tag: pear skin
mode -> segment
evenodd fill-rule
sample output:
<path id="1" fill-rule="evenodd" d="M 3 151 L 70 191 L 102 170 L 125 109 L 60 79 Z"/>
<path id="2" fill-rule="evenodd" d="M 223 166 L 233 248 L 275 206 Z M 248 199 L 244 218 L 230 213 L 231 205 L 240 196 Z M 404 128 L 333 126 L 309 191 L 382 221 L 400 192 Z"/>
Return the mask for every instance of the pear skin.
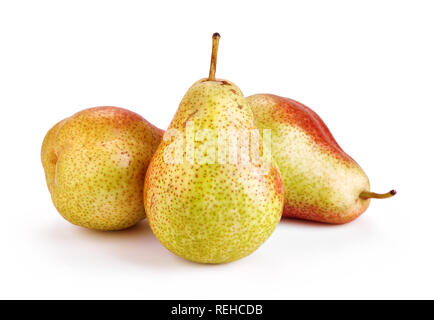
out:
<path id="1" fill-rule="evenodd" d="M 276 165 L 272 163 L 265 175 L 259 163 L 237 161 L 233 163 L 216 161 L 217 151 L 214 145 L 220 130 L 256 130 L 253 115 L 240 89 L 230 81 L 215 79 L 216 42 L 218 35 L 214 35 L 212 59 L 210 77 L 196 82 L 186 93 L 168 129 L 149 166 L 146 177 L 144 197 L 147 217 L 154 234 L 167 249 L 179 256 L 192 261 L 202 263 L 226 263 L 240 259 L 254 252 L 271 234 L 280 220 L 283 207 L 283 182 Z M 176 132 L 181 142 L 181 161 L 174 163 L 167 163 L 167 153 L 176 141 L 172 139 Z M 196 140 L 193 159 L 188 152 L 189 136 L 193 133 Z M 208 130 L 208 134 L 204 135 L 204 130 Z"/>
<path id="2" fill-rule="evenodd" d="M 368 177 L 357 163 L 341 149 L 325 124 L 315 112 L 297 101 L 269 94 L 258 94 L 246 98 L 254 114 L 256 125 L 261 129 L 270 129 L 272 133 L 272 154 L 278 165 L 284 181 L 285 189 L 285 202 L 283 216 L 334 224 L 342 224 L 352 221 L 362 214 L 368 207 L 370 203 L 370 198 L 388 198 L 397 192 L 393 190 L 385 194 L 369 193 L 370 185 Z"/>
<path id="3" fill-rule="evenodd" d="M 45 173 L 47 185 L 56 208 L 64 218 L 75 225 L 98 230 L 120 230 L 130 227 L 146 217 L 143 202 L 143 185 L 147 167 L 153 154 L 162 138 L 163 131 L 155 127 L 137 114 L 125 109 L 113 107 L 97 107 L 84 110 L 58 123 L 47 133 L 42 146 L 41 158 Z"/>

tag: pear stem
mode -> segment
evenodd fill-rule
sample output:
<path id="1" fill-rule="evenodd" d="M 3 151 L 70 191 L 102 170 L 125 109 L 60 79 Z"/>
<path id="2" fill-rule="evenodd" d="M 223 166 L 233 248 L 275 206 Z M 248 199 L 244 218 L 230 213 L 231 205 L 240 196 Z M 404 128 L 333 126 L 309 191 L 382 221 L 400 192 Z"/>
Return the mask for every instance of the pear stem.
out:
<path id="1" fill-rule="evenodd" d="M 373 198 L 380 199 L 384 199 L 392 197 L 397 193 L 395 190 L 392 190 L 388 192 L 383 194 L 373 193 L 375 192 L 364 191 L 360 193 L 359 197 L 362 199 L 368 199 Z"/>
<path id="2" fill-rule="evenodd" d="M 212 37 L 212 52 L 211 59 L 209 76 L 208 80 L 211 81 L 215 81 L 215 77 L 217 61 L 218 45 L 219 45 L 220 35 L 219 33 L 214 33 Z"/>

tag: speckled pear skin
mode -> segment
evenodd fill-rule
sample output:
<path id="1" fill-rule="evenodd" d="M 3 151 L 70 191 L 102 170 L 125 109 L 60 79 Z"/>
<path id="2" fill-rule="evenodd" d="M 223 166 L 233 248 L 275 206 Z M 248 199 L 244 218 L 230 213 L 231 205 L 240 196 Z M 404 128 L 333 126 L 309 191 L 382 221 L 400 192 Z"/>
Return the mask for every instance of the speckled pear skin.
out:
<path id="1" fill-rule="evenodd" d="M 163 131 L 155 127 L 137 114 L 125 109 L 113 107 L 97 107 L 84 110 L 56 124 L 47 134 L 42 145 L 41 156 L 47 183 L 55 207 L 65 219 L 76 225 L 92 229 L 108 231 L 128 228 L 145 218 L 145 213 L 143 201 L 143 185 L 147 167 L 153 154 L 162 138 Z"/>
<path id="2" fill-rule="evenodd" d="M 261 129 L 271 129 L 272 135 L 272 154 L 278 165 L 284 181 L 285 189 L 285 202 L 283 216 L 335 224 L 342 224 L 352 221 L 362 214 L 369 206 L 370 200 L 358 197 L 362 191 L 369 191 L 370 186 L 368 178 L 358 164 L 340 148 L 325 124 L 315 112 L 297 101 L 290 99 L 268 94 L 259 94 L 247 97 L 248 103 L 253 112 L 257 126 Z"/>
<path id="3" fill-rule="evenodd" d="M 215 264 L 235 261 L 252 253 L 269 237 L 280 220 L 283 207 L 283 182 L 276 165 L 272 165 L 268 175 L 260 175 L 258 166 L 251 164 L 218 164 L 190 164 L 185 161 L 181 164 L 167 164 L 164 160 L 163 151 L 172 142 L 163 140 L 153 157 L 146 175 L 144 196 L 147 216 L 152 230 L 161 243 L 169 250 L 177 255 L 194 262 Z M 194 84 L 185 95 L 168 129 L 176 129 L 183 133 L 184 141 L 186 137 L 185 124 L 189 121 L 194 121 L 195 135 L 199 129 L 207 128 L 212 129 L 256 129 L 252 113 L 238 87 L 229 81 L 221 80 L 210 81 L 203 79 Z"/>

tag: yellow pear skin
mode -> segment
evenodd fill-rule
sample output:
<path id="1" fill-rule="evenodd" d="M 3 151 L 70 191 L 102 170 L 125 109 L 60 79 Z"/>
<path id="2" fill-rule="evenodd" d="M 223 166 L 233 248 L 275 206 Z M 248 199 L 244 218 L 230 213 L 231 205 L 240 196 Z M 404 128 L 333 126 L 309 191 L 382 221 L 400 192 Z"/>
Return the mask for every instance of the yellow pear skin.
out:
<path id="1" fill-rule="evenodd" d="M 108 231 L 128 228 L 145 218 L 145 213 L 143 201 L 143 185 L 147 167 L 153 154 L 161 140 L 163 132 L 135 113 L 125 109 L 114 107 L 97 107 L 84 110 L 56 124 L 46 135 L 42 146 L 41 157 L 47 184 L 54 204 L 59 213 L 67 220 L 76 225 L 92 229 Z"/>
<path id="2" fill-rule="evenodd" d="M 195 83 L 185 94 L 161 144 L 158 148 L 149 166 L 146 177 L 144 197 L 147 217 L 154 234 L 167 249 L 179 256 L 192 261 L 202 263 L 226 263 L 240 259 L 254 252 L 271 234 L 280 220 L 283 207 L 283 182 L 276 166 L 272 163 L 266 175 L 261 172 L 259 164 L 251 162 L 247 163 L 215 163 L 204 161 L 216 150 L 212 148 L 201 148 L 211 141 L 210 136 L 201 136 L 201 129 L 208 129 L 213 134 L 222 129 L 244 130 L 256 129 L 252 113 L 240 89 L 232 83 L 225 80 L 215 79 L 216 43 L 219 37 L 215 34 L 210 76 Z M 172 131 L 179 132 L 185 147 L 188 143 L 189 127 L 193 125 L 191 129 L 196 139 L 195 160 L 189 159 L 187 148 L 183 148 L 182 163 L 167 163 L 165 153 L 175 141 L 166 135 Z"/>
<path id="3" fill-rule="evenodd" d="M 261 129 L 270 129 L 272 136 L 272 154 L 278 165 L 284 181 L 285 189 L 285 202 L 283 216 L 334 224 L 341 224 L 349 222 L 357 218 L 368 208 L 371 198 L 388 198 L 397 193 L 393 190 L 385 194 L 377 194 L 369 191 L 370 185 L 368 177 L 357 163 L 341 149 L 325 124 L 317 114 L 303 104 L 291 99 L 269 94 L 257 94 L 247 98 L 248 103 L 252 110 L 257 126 Z"/>

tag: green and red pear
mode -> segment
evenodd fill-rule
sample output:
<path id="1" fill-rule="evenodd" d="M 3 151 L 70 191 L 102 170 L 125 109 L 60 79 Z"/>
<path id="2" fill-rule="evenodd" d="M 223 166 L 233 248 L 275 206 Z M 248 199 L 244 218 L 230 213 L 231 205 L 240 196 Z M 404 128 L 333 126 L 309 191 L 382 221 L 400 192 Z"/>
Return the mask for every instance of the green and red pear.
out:
<path id="1" fill-rule="evenodd" d="M 269 94 L 258 94 L 246 98 L 253 112 L 257 127 L 261 129 L 270 129 L 272 137 L 272 155 L 278 165 L 284 181 L 285 191 L 285 200 L 283 217 L 296 218 L 334 224 L 341 224 L 349 222 L 357 218 L 368 208 L 371 198 L 389 198 L 397 193 L 393 190 L 384 194 L 370 192 L 370 185 L 368 177 L 358 164 L 348 155 L 340 147 L 325 124 L 317 114 L 305 105 L 291 99 Z"/>
<path id="2" fill-rule="evenodd" d="M 119 230 L 127 228 L 145 218 L 145 213 L 143 199 L 143 185 L 146 171 L 152 156 L 162 138 L 163 131 L 152 125 L 139 115 L 126 109 L 114 107 L 97 107 L 81 111 L 68 118 L 61 121 L 48 131 L 43 142 L 41 153 L 42 163 L 45 171 L 46 181 L 55 207 L 64 218 L 75 225 L 98 230 Z"/>

